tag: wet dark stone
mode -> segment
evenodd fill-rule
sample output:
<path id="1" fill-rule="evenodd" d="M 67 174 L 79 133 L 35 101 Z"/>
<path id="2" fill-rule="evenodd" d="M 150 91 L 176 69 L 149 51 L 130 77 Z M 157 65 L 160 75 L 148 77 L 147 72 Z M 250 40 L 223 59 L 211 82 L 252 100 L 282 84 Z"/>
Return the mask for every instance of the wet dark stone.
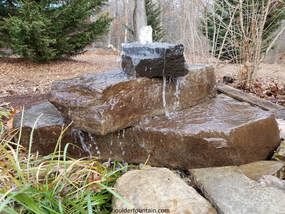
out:
<path id="1" fill-rule="evenodd" d="M 271 113 L 238 101 L 224 95 L 219 95 L 218 97 L 207 101 L 188 109 L 172 113 L 168 116 L 158 116 L 147 119 L 129 128 L 125 129 L 105 135 L 97 135 L 72 128 L 68 129 L 62 140 L 61 151 L 68 142 L 75 144 L 83 149 L 69 145 L 68 152 L 69 155 L 77 157 L 95 156 L 103 160 L 111 159 L 125 161 L 131 163 L 143 163 L 149 158 L 148 164 L 155 166 L 163 166 L 183 168 L 184 169 L 219 166 L 238 165 L 267 159 L 269 156 L 280 143 L 278 126 L 276 121 Z M 64 126 L 63 121 L 59 113 L 50 103 L 34 106 L 30 109 L 26 111 L 23 126 L 23 131 L 21 141 L 24 146 L 28 147 L 30 135 L 34 122 L 39 114 L 44 113 L 40 121 L 35 127 L 34 137 L 32 151 L 45 155 L 53 152 L 59 135 Z M 14 123 L 16 128 L 20 126 L 20 115 L 16 115 Z"/>
<path id="2" fill-rule="evenodd" d="M 236 80 L 232 77 L 230 76 L 223 76 L 223 83 L 232 83 Z"/>
<path id="3" fill-rule="evenodd" d="M 188 109 L 173 113 L 169 117 L 161 116 L 146 120 L 132 127 L 122 131 L 104 136 L 91 135 L 92 137 L 85 135 L 85 140 L 86 145 L 91 145 L 89 149 L 94 155 L 100 150 L 100 159 L 106 159 L 123 160 L 132 163 L 144 163 L 149 158 L 148 164 L 155 166 L 163 166 L 183 168 L 185 169 L 207 167 L 235 165 L 239 165 L 261 160 L 266 160 L 269 156 L 280 143 L 278 126 L 274 117 L 271 113 L 238 101 L 224 95 L 219 95 L 218 97 Z"/>
<path id="4" fill-rule="evenodd" d="M 204 65 L 187 66 L 190 71 L 186 76 L 178 77 L 171 82 L 167 82 L 165 89 L 165 109 L 163 104 L 163 80 L 160 78 L 150 78 L 142 77 L 138 78 L 131 76 L 120 70 L 101 72 L 72 79 L 54 82 L 51 92 L 50 100 L 62 114 L 66 121 L 73 121 L 74 128 L 99 135 L 105 135 L 129 127 L 138 122 L 148 117 L 164 114 L 166 109 L 170 112 L 187 108 L 196 105 L 204 100 L 212 97 L 216 95 L 215 82 L 215 76 L 213 67 Z"/>
<path id="5" fill-rule="evenodd" d="M 184 76 L 189 72 L 185 67 L 185 61 L 183 53 L 184 53 L 184 48 L 182 44 L 177 45 L 165 43 L 139 44 L 141 43 L 128 43 L 123 46 L 122 53 L 122 68 L 126 73 L 140 77 L 147 77 L 151 78 L 156 77 L 164 77 L 162 76 L 173 77 Z"/>
<path id="6" fill-rule="evenodd" d="M 32 140 L 32 145 L 31 152 L 37 152 L 42 155 L 48 155 L 54 152 L 60 135 L 66 126 L 60 112 L 49 102 L 45 102 L 40 104 L 35 105 L 28 109 L 24 111 L 22 129 L 20 144 L 26 148 L 29 148 L 30 144 L 30 138 L 33 127 L 34 129 Z M 74 134 L 73 129 L 68 129 L 64 134 L 61 140 L 61 148 L 62 152 L 64 148 L 67 143 L 78 142 L 77 138 L 78 136 Z M 69 146 L 68 151 L 70 155 L 75 156 L 87 156 L 89 152 L 85 152 L 80 144 L 76 147 Z M 20 128 L 21 122 L 22 113 L 19 113 L 14 116 L 13 127 L 16 128 Z M 18 135 L 15 137 L 16 143 L 19 136 Z"/>

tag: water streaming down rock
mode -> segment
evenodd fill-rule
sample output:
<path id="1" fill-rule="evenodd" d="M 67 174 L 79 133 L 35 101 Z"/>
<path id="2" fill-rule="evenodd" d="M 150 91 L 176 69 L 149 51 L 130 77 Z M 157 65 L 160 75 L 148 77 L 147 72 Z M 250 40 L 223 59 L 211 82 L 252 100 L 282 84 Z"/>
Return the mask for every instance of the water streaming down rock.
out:
<path id="1" fill-rule="evenodd" d="M 175 79 L 174 82 L 175 80 L 175 91 L 174 95 L 176 98 L 176 100 L 174 104 L 175 108 L 176 109 L 180 104 L 180 86 L 181 88 L 180 83 L 181 83 L 179 79 Z"/>
<path id="2" fill-rule="evenodd" d="M 198 67 L 187 67 L 189 72 L 186 76 L 178 77 L 179 81 L 179 105 L 177 106 L 175 102 L 178 98 L 174 96 L 178 88 L 173 84 L 166 84 L 166 79 L 164 88 L 162 78 L 155 78 L 137 77 L 131 76 L 120 70 L 102 72 L 53 83 L 50 100 L 58 109 L 62 114 L 66 121 L 73 121 L 73 126 L 78 129 L 95 134 L 104 135 L 129 127 L 145 118 L 157 115 L 165 114 L 165 106 L 169 112 L 175 111 L 191 107 L 201 102 L 206 99 L 214 97 L 216 93 L 215 86 L 215 76 L 213 67 L 205 65 Z M 168 101 L 163 104 L 163 99 Z"/>
<path id="3" fill-rule="evenodd" d="M 97 136 L 93 135 L 102 152 L 101 158 L 107 160 L 110 156 L 109 148 L 112 148 L 112 159 L 125 161 L 133 163 L 141 163 L 146 161 L 150 155 L 148 163 L 154 166 L 165 166 L 178 167 L 187 169 L 191 168 L 217 166 L 232 165 L 237 165 L 254 161 L 266 159 L 279 143 L 279 133 L 275 119 L 270 113 L 224 96 L 219 95 L 217 98 L 208 101 L 191 108 L 173 113 L 168 117 L 163 115 L 148 119 L 130 128 L 126 129 L 124 136 L 121 131 L 103 136 Z"/>
<path id="4" fill-rule="evenodd" d="M 92 142 L 95 146 L 96 153 L 100 159 L 100 157 L 101 153 L 98 147 L 98 145 L 97 145 L 95 140 L 93 136 L 91 135 L 93 134 L 88 133 L 88 136 L 91 141 L 91 144 Z M 89 145 L 91 145 L 90 143 Z"/>
<path id="5" fill-rule="evenodd" d="M 89 154 L 89 157 L 93 157 L 92 147 L 91 142 L 90 144 L 87 140 L 86 142 L 84 134 L 81 130 L 78 130 L 73 128 L 71 129 L 72 131 L 72 135 L 74 138 L 74 140 L 77 144 L 78 140 L 83 150 Z"/>

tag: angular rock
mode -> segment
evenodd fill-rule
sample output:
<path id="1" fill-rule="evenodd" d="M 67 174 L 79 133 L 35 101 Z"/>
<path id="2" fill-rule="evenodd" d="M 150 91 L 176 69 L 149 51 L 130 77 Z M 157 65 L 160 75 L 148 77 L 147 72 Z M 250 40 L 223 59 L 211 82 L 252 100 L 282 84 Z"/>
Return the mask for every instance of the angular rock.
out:
<path id="1" fill-rule="evenodd" d="M 21 138 L 21 143 L 24 147 L 28 148 L 30 144 L 30 138 L 33 127 L 34 129 L 32 144 L 32 152 L 38 152 L 42 155 L 47 155 L 53 153 L 60 135 L 65 126 L 63 119 L 59 111 L 49 102 L 45 102 L 34 106 L 24 111 Z M 62 152 L 67 143 L 74 143 L 74 137 L 72 136 L 71 129 L 68 129 L 63 136 L 61 143 L 61 148 Z M 83 150 L 70 146 L 69 147 L 68 152 L 69 150 L 70 155 L 77 156 L 84 156 L 88 154 Z M 22 113 L 19 113 L 14 116 L 13 127 L 16 128 L 20 128 L 21 122 Z M 37 118 L 38 120 L 36 124 Z"/>
<path id="2" fill-rule="evenodd" d="M 127 73 L 139 77 L 151 77 L 149 78 L 166 76 L 169 77 L 175 77 L 187 75 L 188 71 L 185 67 L 184 50 L 183 44 L 176 45 L 165 43 L 154 43 L 148 44 L 132 43 L 128 43 L 123 46 L 122 51 L 122 69 Z"/>
<path id="3" fill-rule="evenodd" d="M 196 66 L 188 66 L 189 74 L 183 77 L 178 78 L 172 82 L 167 82 L 165 90 L 165 104 L 164 106 L 162 95 L 164 94 L 162 89 L 163 81 L 160 79 L 138 78 L 133 77 L 126 74 L 122 71 L 107 71 L 84 76 L 69 80 L 60 81 L 53 84 L 50 101 L 60 110 L 67 121 L 72 121 L 75 128 L 92 133 L 100 135 L 105 135 L 112 132 L 126 128 L 147 117 L 164 114 L 166 109 L 171 112 L 193 106 L 209 97 L 215 96 L 215 76 L 213 67 L 209 66 L 198 65 Z"/>
<path id="4" fill-rule="evenodd" d="M 219 168 L 212 168 L 196 169 L 190 170 L 195 184 L 204 194 L 207 199 L 212 203 L 220 214 L 263 214 L 267 213 L 274 214 L 280 214 L 285 213 L 285 192 L 279 188 L 273 187 L 267 187 L 247 177 L 241 173 L 238 167 L 221 167 Z"/>
<path id="5" fill-rule="evenodd" d="M 132 204 L 137 209 L 149 209 L 156 210 L 156 212 L 151 211 L 147 213 L 158 213 L 158 209 L 167 209 L 169 213 L 180 213 L 203 214 L 212 214 L 217 213 L 210 203 L 197 193 L 195 189 L 188 185 L 180 178 L 168 169 L 162 168 L 147 168 L 142 170 L 137 170 L 128 172 L 118 179 L 115 186 L 115 191 L 126 200 Z M 114 197 L 113 200 L 113 213 L 131 213 L 124 210 L 129 207 L 118 199 Z"/>
<path id="6" fill-rule="evenodd" d="M 119 132 L 101 136 L 82 134 L 85 144 L 90 145 L 90 150 L 94 155 L 99 151 L 101 159 L 108 159 L 123 160 L 132 163 L 144 163 L 149 158 L 149 164 L 156 166 L 168 166 L 188 169 L 195 168 L 215 166 L 238 165 L 266 159 L 272 154 L 274 150 L 280 143 L 278 127 L 273 115 L 271 113 L 238 101 L 224 95 L 219 95 L 218 97 L 193 107 L 189 109 L 170 114 L 169 118 L 165 116 L 154 117 L 153 119 L 148 119 L 135 126 Z"/>
<path id="7" fill-rule="evenodd" d="M 259 162 L 255 162 L 239 166 L 239 168 L 243 174 L 244 174 L 248 177 L 253 180 L 258 180 L 262 177 L 268 175 L 273 175 L 279 172 L 284 166 L 285 165 L 281 162 L 277 161 L 257 161 Z"/>

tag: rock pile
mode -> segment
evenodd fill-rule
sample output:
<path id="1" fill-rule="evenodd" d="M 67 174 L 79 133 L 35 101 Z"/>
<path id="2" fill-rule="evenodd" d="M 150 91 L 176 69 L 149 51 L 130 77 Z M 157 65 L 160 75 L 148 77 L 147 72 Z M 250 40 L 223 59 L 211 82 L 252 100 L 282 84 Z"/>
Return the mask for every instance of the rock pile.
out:
<path id="1" fill-rule="evenodd" d="M 82 148 L 72 146 L 68 147 L 68 154 L 75 156 L 96 156 L 103 160 L 112 159 L 135 163 L 141 163 L 146 161 L 153 166 L 165 166 L 186 169 L 195 188 L 188 185 L 170 170 L 163 168 L 149 168 L 129 172 L 119 178 L 114 189 L 125 199 L 125 203 L 115 198 L 113 200 L 113 213 L 130 213 L 128 209 L 145 210 L 149 213 L 156 213 L 163 210 L 169 213 L 186 213 L 201 214 L 205 213 L 238 214 L 261 214 L 268 213 L 277 214 L 285 213 L 285 182 L 272 175 L 280 172 L 284 165 L 274 161 L 258 161 L 267 159 L 280 144 L 278 124 L 271 113 L 223 95 L 216 96 L 215 74 L 212 66 L 204 65 L 185 65 L 182 45 L 158 44 L 142 45 L 136 43 L 123 46 L 122 63 L 123 70 L 108 71 L 53 83 L 50 102 L 34 106 L 25 112 L 23 122 L 19 113 L 14 119 L 14 127 L 22 127 L 21 143 L 25 146 L 29 146 L 30 136 L 33 128 L 33 138 L 32 151 L 45 155 L 53 152 L 57 142 L 57 138 L 65 127 L 72 122 L 72 126 L 65 133 L 61 140 L 61 150 L 68 143 L 72 143 Z M 279 161 L 284 155 L 284 145 L 281 145 L 274 157 Z M 204 197 L 196 190 L 200 189 Z"/>
<path id="2" fill-rule="evenodd" d="M 182 45 L 160 44 L 152 44 L 142 45 L 134 43 L 123 46 L 122 63 L 123 71 L 119 70 L 102 72 L 53 83 L 50 101 L 53 105 L 47 104 L 36 106 L 26 112 L 24 116 L 24 136 L 29 136 L 36 115 L 43 111 L 44 114 L 36 127 L 33 150 L 45 155 L 55 146 L 56 142 L 54 134 L 59 134 L 61 127 L 73 122 L 71 129 L 65 133 L 62 143 L 72 142 L 82 147 L 83 151 L 69 150 L 73 154 L 79 156 L 98 156 L 103 160 L 112 159 L 121 160 L 133 163 L 142 163 L 149 158 L 149 163 L 155 166 L 169 166 L 187 169 L 192 168 L 245 164 L 254 161 L 266 159 L 280 143 L 279 132 L 274 116 L 265 111 L 222 95 L 216 97 L 215 74 L 212 66 L 204 65 L 185 65 Z M 23 145 L 28 145 L 28 137 L 22 137 Z M 19 127 L 19 115 L 15 120 L 15 126 Z"/>

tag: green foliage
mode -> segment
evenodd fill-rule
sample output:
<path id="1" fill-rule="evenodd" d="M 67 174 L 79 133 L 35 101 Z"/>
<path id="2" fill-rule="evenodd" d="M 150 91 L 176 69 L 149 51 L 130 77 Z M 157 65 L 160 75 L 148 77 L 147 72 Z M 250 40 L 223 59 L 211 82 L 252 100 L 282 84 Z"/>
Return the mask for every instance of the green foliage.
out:
<path id="1" fill-rule="evenodd" d="M 162 26 L 161 23 L 161 19 L 160 17 L 162 12 L 158 5 L 151 0 L 145 0 L 146 13 L 147 17 L 147 25 L 149 25 L 152 27 L 153 31 L 153 41 L 158 41 L 156 42 L 162 41 L 165 35 L 165 31 Z"/>
<path id="2" fill-rule="evenodd" d="M 285 17 L 285 0 L 280 0 L 272 1 L 269 10 L 269 12 L 266 18 L 264 29 L 258 29 L 258 23 L 260 23 L 263 17 L 264 8 L 269 0 L 243 0 L 241 7 L 239 5 L 239 1 L 235 0 L 215 0 L 210 10 L 208 7 L 204 12 L 204 20 L 202 23 L 201 31 L 209 40 L 210 46 L 212 47 L 211 51 L 212 55 L 222 60 L 239 61 L 245 60 L 242 55 L 241 50 L 241 46 L 254 46 L 257 41 L 255 40 L 256 30 L 263 30 L 261 51 L 265 52 L 269 45 L 272 41 L 276 32 L 280 27 Z M 241 27 L 240 8 L 242 9 L 242 13 L 244 14 L 242 22 L 243 22 L 244 32 L 242 31 Z M 244 41 L 246 36 L 249 41 Z"/>
<path id="3" fill-rule="evenodd" d="M 15 14 L 15 8 L 16 10 L 15 3 L 15 2 L 11 0 L 0 0 L 0 48 L 3 47 L 1 48 L 5 47 L 5 48 L 9 47 L 8 41 L 9 42 L 7 30 L 4 27 L 4 22 L 5 24 L 4 18 L 8 18 L 11 15 Z M 4 53 L 0 51 L 0 55 L 4 54 Z"/>
<path id="4" fill-rule="evenodd" d="M 106 163 L 102 164 L 92 157 L 87 158 L 75 159 L 67 156 L 68 147 L 73 145 L 68 143 L 63 151 L 58 151 L 60 140 L 64 134 L 68 127 L 61 133 L 54 152 L 46 156 L 39 156 L 29 152 L 31 151 L 33 130 L 32 130 L 28 152 L 20 145 L 21 129 L 18 136 L 16 130 L 12 130 L 8 133 L 0 135 L 0 213 L 45 214 L 45 213 L 66 214 L 83 214 L 98 213 L 107 214 L 112 212 L 112 196 L 117 197 L 128 207 L 133 208 L 131 204 L 125 200 L 112 189 L 117 179 L 132 166 L 125 166 L 117 162 L 110 164 Z M 14 143 L 12 140 L 17 134 L 18 142 Z M 1 110 L 0 113 L 6 116 L 6 112 Z"/>
<path id="5" fill-rule="evenodd" d="M 102 15 L 94 22 L 89 23 L 87 20 L 90 16 L 98 13 L 105 4 L 107 0 L 67 0 L 63 1 L 55 0 L 19 0 L 16 7 L 16 12 L 13 13 L 9 13 L 9 17 L 3 17 L 4 23 L 0 30 L 0 34 L 4 34 L 6 39 L 1 43 L 5 43 L 5 47 L 11 48 L 15 54 L 17 54 L 27 59 L 40 62 L 43 62 L 56 59 L 63 57 L 68 57 L 79 53 L 89 44 L 99 38 L 108 31 L 111 20 L 107 15 Z"/>

